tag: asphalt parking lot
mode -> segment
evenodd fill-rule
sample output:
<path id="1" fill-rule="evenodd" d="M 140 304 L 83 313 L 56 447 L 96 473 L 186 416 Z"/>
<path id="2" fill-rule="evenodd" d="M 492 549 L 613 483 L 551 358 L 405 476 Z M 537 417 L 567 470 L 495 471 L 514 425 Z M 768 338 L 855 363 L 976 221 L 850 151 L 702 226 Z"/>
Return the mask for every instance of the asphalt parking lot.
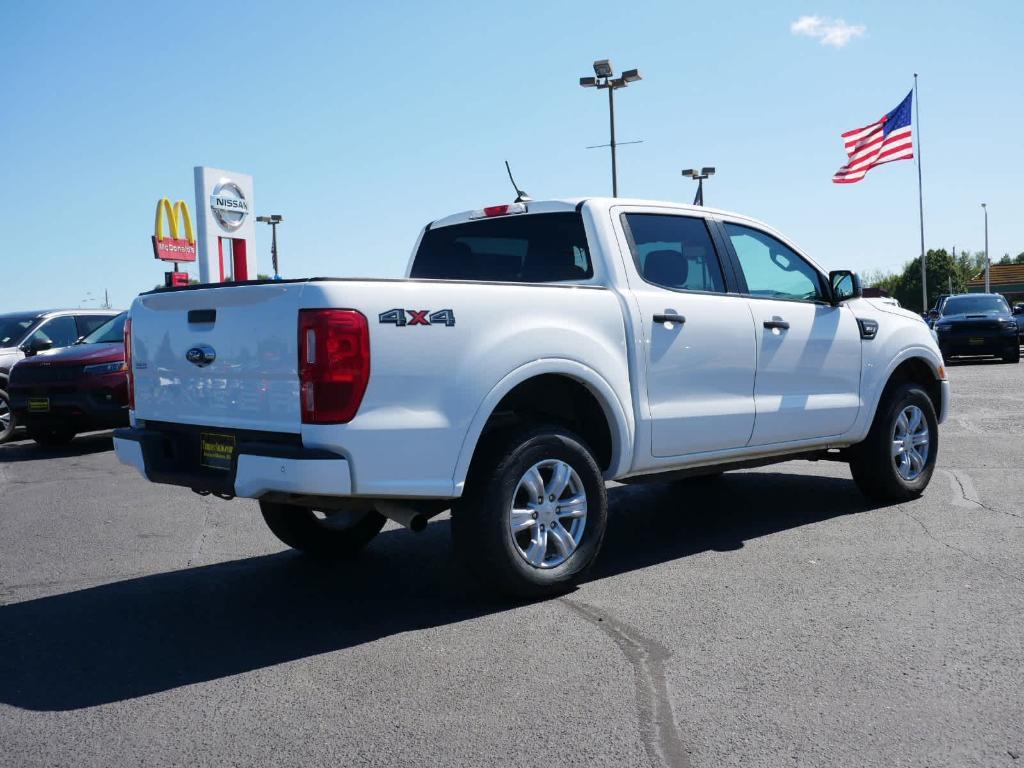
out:
<path id="1" fill-rule="evenodd" d="M 941 434 L 939 467 L 923 499 L 875 509 L 863 501 L 842 464 L 797 462 L 730 474 L 716 481 L 614 488 L 608 538 L 596 569 L 582 588 L 560 599 L 525 605 L 504 604 L 481 593 L 453 563 L 447 518 L 438 518 L 419 536 L 389 525 L 359 560 L 346 566 L 319 563 L 285 550 L 265 528 L 253 501 L 204 499 L 184 489 L 150 485 L 116 462 L 108 434 L 79 437 L 69 449 L 47 453 L 21 441 L 0 447 L 0 764 L 14 766 L 209 765 L 456 766 L 995 766 L 1024 764 L 1024 365 L 953 365 L 953 411 Z"/>

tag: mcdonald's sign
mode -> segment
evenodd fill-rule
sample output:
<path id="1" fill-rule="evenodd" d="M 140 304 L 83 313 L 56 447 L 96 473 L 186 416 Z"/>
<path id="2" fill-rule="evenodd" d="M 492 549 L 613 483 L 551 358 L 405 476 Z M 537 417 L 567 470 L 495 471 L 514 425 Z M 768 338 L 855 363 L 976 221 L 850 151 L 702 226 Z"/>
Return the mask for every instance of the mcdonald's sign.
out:
<path id="1" fill-rule="evenodd" d="M 155 233 L 152 239 L 155 258 L 166 261 L 179 262 L 195 262 L 197 258 L 197 246 L 188 205 L 180 200 L 172 205 L 168 198 L 162 198 L 157 204 L 155 222 Z M 168 223 L 169 237 L 164 237 L 163 222 L 166 217 Z"/>

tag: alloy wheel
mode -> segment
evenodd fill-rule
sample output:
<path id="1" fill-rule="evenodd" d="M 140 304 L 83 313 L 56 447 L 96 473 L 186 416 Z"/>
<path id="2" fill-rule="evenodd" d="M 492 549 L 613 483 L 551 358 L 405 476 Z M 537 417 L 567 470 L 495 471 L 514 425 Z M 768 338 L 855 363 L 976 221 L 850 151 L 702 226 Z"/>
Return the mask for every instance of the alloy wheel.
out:
<path id="1" fill-rule="evenodd" d="M 921 408 L 915 405 L 909 405 L 901 410 L 894 423 L 892 433 L 892 458 L 897 472 L 904 481 L 914 481 L 921 475 L 927 465 L 930 449 L 930 436 L 927 420 Z"/>
<path id="2" fill-rule="evenodd" d="M 568 560 L 580 544 L 587 520 L 587 496 L 580 476 L 569 464 L 560 460 L 551 459 L 540 461 L 528 469 L 517 484 L 509 511 L 509 529 L 514 544 L 521 557 L 534 568 L 554 568 Z"/>

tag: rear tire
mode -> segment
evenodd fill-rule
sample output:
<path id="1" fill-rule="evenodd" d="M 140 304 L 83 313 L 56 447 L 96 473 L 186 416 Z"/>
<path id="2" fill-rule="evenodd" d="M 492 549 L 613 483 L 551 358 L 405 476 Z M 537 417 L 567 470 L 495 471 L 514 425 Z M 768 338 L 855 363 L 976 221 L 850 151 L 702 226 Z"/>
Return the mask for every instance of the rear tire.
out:
<path id="1" fill-rule="evenodd" d="M 927 486 L 933 473 L 938 453 L 938 424 L 933 405 L 926 392 L 917 384 L 909 382 L 894 387 L 884 394 L 867 438 L 853 449 L 850 464 L 852 476 L 862 493 L 873 501 L 893 503 L 909 500 L 920 495 Z"/>
<path id="2" fill-rule="evenodd" d="M 603 478 L 593 456 L 580 437 L 558 426 L 535 426 L 493 438 L 473 463 L 465 494 L 453 507 L 452 532 L 456 554 L 476 576 L 496 590 L 515 596 L 533 598 L 555 595 L 570 590 L 595 560 L 604 538 L 607 521 L 607 498 Z"/>
<path id="3" fill-rule="evenodd" d="M 6 391 L 0 389 L 0 444 L 9 440 L 13 434 L 15 427 L 15 423 L 13 411 L 11 410 L 9 397 Z"/>
<path id="4" fill-rule="evenodd" d="M 355 512 L 324 512 L 322 517 L 312 508 L 287 504 L 259 501 L 261 512 L 269 528 L 280 541 L 293 548 L 317 556 L 331 558 L 348 558 L 359 552 L 381 531 L 387 519 L 375 511 Z"/>

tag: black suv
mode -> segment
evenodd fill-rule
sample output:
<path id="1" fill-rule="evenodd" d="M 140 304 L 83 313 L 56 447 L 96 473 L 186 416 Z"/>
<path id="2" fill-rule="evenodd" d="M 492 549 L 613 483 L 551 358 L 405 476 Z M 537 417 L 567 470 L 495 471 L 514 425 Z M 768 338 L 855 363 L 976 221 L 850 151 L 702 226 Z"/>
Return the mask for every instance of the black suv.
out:
<path id="1" fill-rule="evenodd" d="M 64 310 L 40 310 L 0 314 L 0 443 L 5 442 L 13 433 L 15 425 L 7 392 L 10 370 L 16 362 L 45 350 L 71 346 L 79 339 L 91 333 L 112 318 L 120 314 L 119 310 L 68 309 Z"/>
<path id="2" fill-rule="evenodd" d="M 939 346 L 944 358 L 985 355 L 1001 357 L 1004 362 L 1017 363 L 1020 359 L 1020 351 L 1017 324 L 1005 299 L 1000 294 L 961 294 L 947 297 L 933 326 Z"/>

